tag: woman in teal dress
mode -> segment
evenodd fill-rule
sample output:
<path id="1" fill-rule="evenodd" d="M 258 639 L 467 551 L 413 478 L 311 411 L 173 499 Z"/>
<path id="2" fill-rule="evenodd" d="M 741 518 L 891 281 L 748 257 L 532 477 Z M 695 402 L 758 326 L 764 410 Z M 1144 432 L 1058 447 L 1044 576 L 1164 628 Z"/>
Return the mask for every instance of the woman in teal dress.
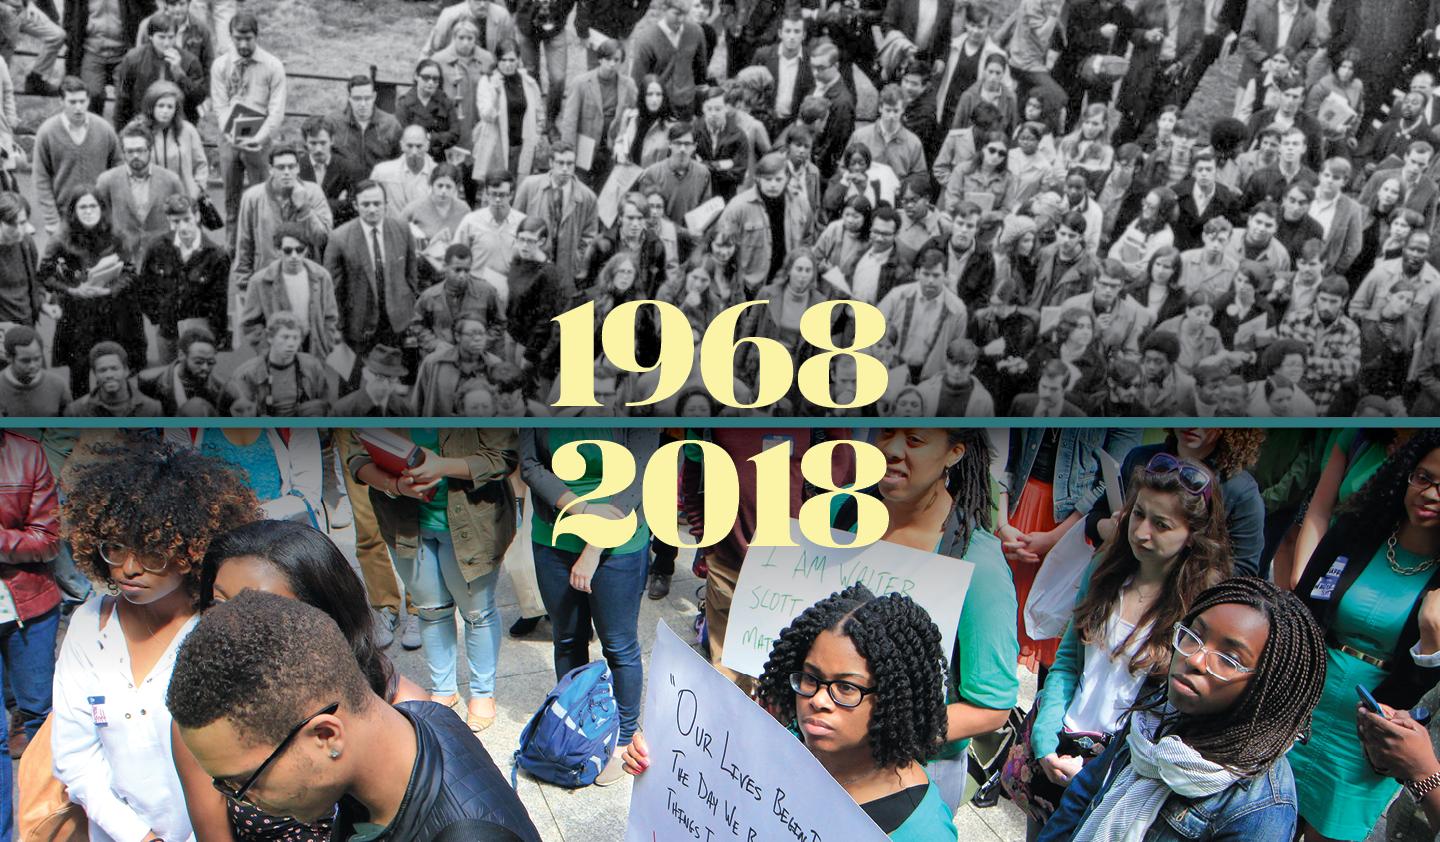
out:
<path id="1" fill-rule="evenodd" d="M 1419 432 L 1391 455 L 1350 499 L 1304 567 L 1295 589 L 1327 634 L 1327 676 L 1309 743 L 1292 749 L 1289 758 L 1296 780 L 1306 842 L 1364 839 L 1399 787 L 1395 782 L 1376 773 L 1366 760 L 1356 730 L 1355 685 L 1365 686 L 1380 701 L 1398 709 L 1411 709 L 1440 678 L 1440 549 L 1440 429 Z"/>
<path id="2" fill-rule="evenodd" d="M 778 637 L 758 683 L 759 701 L 800 737 L 815 757 L 887 836 L 898 842 L 955 842 L 959 834 L 939 788 L 927 774 L 924 763 L 939 750 L 945 739 L 947 715 L 943 698 L 944 660 L 939 631 L 925 610 L 908 597 L 893 594 L 877 597 L 858 583 L 819 602 L 802 612 Z M 655 761 L 638 732 L 624 754 L 625 771 L 640 775 Z"/>

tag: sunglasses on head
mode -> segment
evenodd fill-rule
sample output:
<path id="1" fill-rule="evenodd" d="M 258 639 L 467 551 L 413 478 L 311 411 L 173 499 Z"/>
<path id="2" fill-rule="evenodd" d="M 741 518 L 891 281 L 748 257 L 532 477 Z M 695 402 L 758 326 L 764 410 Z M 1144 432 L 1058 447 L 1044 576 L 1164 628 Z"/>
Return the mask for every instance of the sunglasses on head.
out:
<path id="1" fill-rule="evenodd" d="M 1201 496 L 1209 503 L 1211 480 L 1210 474 L 1193 463 L 1164 452 L 1154 455 L 1146 466 L 1145 471 L 1148 476 L 1158 476 L 1175 475 L 1182 489 L 1193 496 Z"/>

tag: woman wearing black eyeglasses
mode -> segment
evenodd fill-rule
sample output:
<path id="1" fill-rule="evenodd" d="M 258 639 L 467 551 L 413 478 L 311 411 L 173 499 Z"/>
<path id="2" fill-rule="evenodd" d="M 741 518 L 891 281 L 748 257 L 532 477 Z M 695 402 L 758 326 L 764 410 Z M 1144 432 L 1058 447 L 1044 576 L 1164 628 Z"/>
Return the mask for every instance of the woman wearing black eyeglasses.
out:
<path id="1" fill-rule="evenodd" d="M 1296 780 L 1302 825 L 1308 841 L 1364 839 L 1401 784 L 1377 773 L 1366 759 L 1357 731 L 1356 685 L 1366 687 L 1381 704 L 1407 711 L 1440 680 L 1440 511 L 1440 430 L 1423 430 L 1397 449 L 1348 501 L 1307 562 L 1293 592 L 1305 602 L 1327 635 L 1327 675 L 1311 741 L 1289 753 Z"/>
<path id="2" fill-rule="evenodd" d="M 1147 685 L 1158 685 L 1170 663 L 1171 630 L 1202 591 L 1229 576 L 1232 568 L 1218 483 L 1210 470 L 1198 463 L 1158 452 L 1134 477 L 1114 534 L 1098 551 L 1090 570 L 1081 578 L 1073 619 L 1065 633 L 1035 709 L 1023 764 L 1013 754 L 1003 781 L 1029 818 L 1028 838 L 1033 840 L 1058 804 L 1061 794 L 1086 763 L 1100 754 L 1121 724 L 1130 705 Z"/>
<path id="3" fill-rule="evenodd" d="M 951 842 L 958 837 L 950 809 L 922 765 L 941 749 L 947 727 L 943 685 L 944 658 L 939 632 L 927 613 L 907 597 L 894 594 L 878 597 L 858 583 L 821 601 L 801 613 L 777 639 L 758 684 L 759 701 L 796 732 L 820 762 L 889 837 L 900 842 Z M 625 771 L 638 776 L 653 763 L 642 735 L 638 733 L 624 754 Z"/>
<path id="4" fill-rule="evenodd" d="M 202 560 L 211 540 L 231 527 L 260 517 L 255 496 L 239 475 L 222 461 L 137 436 L 126 436 L 121 442 L 93 446 L 92 457 L 75 466 L 62 512 L 64 528 L 80 567 L 109 590 L 89 600 L 74 612 L 56 665 L 52 748 L 56 778 L 68 788 L 69 798 L 87 811 L 91 842 L 184 841 L 192 832 L 179 779 L 171 759 L 171 718 L 164 699 L 178 648 L 195 624 Z"/>

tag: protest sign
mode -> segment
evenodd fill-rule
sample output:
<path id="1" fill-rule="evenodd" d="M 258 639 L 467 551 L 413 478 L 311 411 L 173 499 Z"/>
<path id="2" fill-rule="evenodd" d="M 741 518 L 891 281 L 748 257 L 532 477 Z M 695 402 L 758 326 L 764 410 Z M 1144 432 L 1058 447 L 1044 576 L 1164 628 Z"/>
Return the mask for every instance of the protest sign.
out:
<path id="1" fill-rule="evenodd" d="M 626 842 L 672 842 L 676 840 L 767 842 L 790 840 L 797 842 L 885 842 L 887 837 L 811 754 L 804 743 L 688 647 L 662 620 L 657 623 L 657 634 L 647 671 L 648 683 L 641 725 L 651 757 L 651 768 L 637 777 L 632 793 Z"/>
<path id="2" fill-rule="evenodd" d="M 928 612 L 940 631 L 943 651 L 951 656 L 960 613 L 973 570 L 973 563 L 882 541 L 858 548 L 828 548 L 806 541 L 793 518 L 790 530 L 800 544 L 794 547 L 749 547 L 733 599 L 724 646 L 723 665 L 744 674 L 759 676 L 778 633 L 807 607 L 857 582 L 879 595 L 893 592 L 909 596 Z M 836 542 L 852 540 L 853 536 L 836 530 Z"/>

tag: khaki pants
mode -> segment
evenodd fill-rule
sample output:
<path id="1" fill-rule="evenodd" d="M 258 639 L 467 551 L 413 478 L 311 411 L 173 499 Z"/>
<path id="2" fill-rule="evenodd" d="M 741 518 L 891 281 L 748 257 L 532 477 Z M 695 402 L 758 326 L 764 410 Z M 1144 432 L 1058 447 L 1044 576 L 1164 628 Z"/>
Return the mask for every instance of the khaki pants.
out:
<path id="1" fill-rule="evenodd" d="M 357 557 L 372 607 L 377 609 L 388 608 L 400 615 L 402 598 L 396 574 L 389 551 L 381 535 L 370 500 L 368 486 L 355 481 L 347 466 L 341 465 L 353 515 Z M 352 436 L 351 431 L 336 429 L 334 433 L 337 452 L 344 454 L 346 444 Z"/>
<path id="2" fill-rule="evenodd" d="M 705 614 L 712 666 L 748 694 L 753 694 L 756 684 L 755 679 L 736 672 L 722 665 L 723 644 L 728 624 L 728 618 L 740 570 L 726 566 L 715 554 L 707 557 L 708 569 L 705 591 Z"/>

